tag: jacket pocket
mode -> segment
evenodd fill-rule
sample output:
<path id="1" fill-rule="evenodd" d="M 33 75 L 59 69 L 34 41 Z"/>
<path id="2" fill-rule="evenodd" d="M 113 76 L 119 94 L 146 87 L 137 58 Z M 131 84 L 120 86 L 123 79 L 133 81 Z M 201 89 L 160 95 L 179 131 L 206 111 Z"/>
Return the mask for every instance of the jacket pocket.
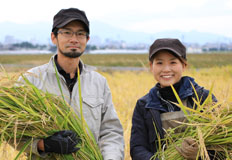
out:
<path id="1" fill-rule="evenodd" d="M 100 113 L 101 115 L 101 108 L 104 102 L 105 101 L 101 98 L 93 97 L 83 97 L 82 99 L 84 104 L 86 104 L 89 110 L 89 111 L 91 114 L 96 120 L 100 118 L 101 117 Z"/>

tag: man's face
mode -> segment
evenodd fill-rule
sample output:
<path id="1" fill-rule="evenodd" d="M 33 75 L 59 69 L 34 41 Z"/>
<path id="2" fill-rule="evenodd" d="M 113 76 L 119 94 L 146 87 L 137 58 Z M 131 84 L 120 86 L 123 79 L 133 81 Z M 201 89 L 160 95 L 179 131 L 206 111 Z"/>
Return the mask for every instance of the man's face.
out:
<path id="1" fill-rule="evenodd" d="M 186 65 L 179 60 L 181 59 L 179 59 L 169 52 L 164 50 L 157 53 L 156 54 L 152 63 L 150 63 L 150 68 L 156 81 L 160 83 L 161 88 L 169 86 L 172 84 L 172 85 L 176 83 L 181 79 L 183 71 L 185 70 Z"/>
<path id="2" fill-rule="evenodd" d="M 51 39 L 52 37 L 52 42 L 56 45 L 58 50 L 58 54 L 62 54 L 67 57 L 72 58 L 80 57 L 83 52 L 85 51 L 86 45 L 90 37 L 86 36 L 86 32 L 82 23 L 78 21 L 73 21 L 69 23 L 62 28 L 59 28 L 57 38 L 52 32 Z M 73 32 L 75 33 L 77 34 L 73 34 Z"/>

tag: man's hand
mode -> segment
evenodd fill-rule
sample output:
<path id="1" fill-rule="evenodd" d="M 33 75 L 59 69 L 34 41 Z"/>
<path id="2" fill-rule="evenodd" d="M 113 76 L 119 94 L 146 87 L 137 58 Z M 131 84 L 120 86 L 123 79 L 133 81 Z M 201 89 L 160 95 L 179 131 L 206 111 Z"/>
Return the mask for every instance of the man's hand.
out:
<path id="1" fill-rule="evenodd" d="M 74 132 L 69 130 L 63 130 L 65 131 L 60 131 L 55 133 L 51 136 L 47 137 L 48 138 L 43 139 L 44 145 L 44 151 L 47 152 L 52 152 L 60 154 L 67 154 L 75 152 L 79 150 L 81 148 L 75 147 L 78 143 L 80 140 Z"/>
<path id="2" fill-rule="evenodd" d="M 185 138 L 182 143 L 181 147 L 176 147 L 176 149 L 182 156 L 188 160 L 196 160 L 199 149 L 197 142 L 193 139 L 189 137 L 187 138 Z"/>

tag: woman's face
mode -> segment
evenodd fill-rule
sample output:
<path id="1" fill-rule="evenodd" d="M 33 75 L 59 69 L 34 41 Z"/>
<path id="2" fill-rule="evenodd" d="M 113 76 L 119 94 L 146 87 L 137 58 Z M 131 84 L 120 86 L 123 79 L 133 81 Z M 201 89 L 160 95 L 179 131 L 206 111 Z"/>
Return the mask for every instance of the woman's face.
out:
<path id="1" fill-rule="evenodd" d="M 164 50 L 159 51 L 161 52 L 156 53 L 155 58 L 154 56 L 153 62 L 150 62 L 150 69 L 156 81 L 160 83 L 161 88 L 169 86 L 172 84 L 172 85 L 181 80 L 182 74 L 186 67 L 186 64 L 183 63 L 176 57 L 168 51 Z"/>

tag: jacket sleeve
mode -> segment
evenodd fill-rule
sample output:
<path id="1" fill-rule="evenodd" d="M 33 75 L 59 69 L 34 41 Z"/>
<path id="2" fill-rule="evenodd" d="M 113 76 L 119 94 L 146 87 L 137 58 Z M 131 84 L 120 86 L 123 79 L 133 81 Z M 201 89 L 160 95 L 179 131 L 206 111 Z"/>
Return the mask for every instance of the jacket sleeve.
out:
<path id="1" fill-rule="evenodd" d="M 36 157 L 36 156 L 38 157 L 45 158 L 49 155 L 47 153 L 43 152 L 44 153 L 39 153 L 38 151 L 37 144 L 39 140 L 40 139 L 33 139 L 31 145 L 30 145 L 26 148 L 24 152 L 28 153 L 29 155 L 30 153 L 35 154 L 32 156 Z M 19 141 L 16 148 L 15 145 L 13 141 L 9 141 L 8 144 L 15 148 L 17 149 L 15 150 L 19 150 L 18 151 L 22 149 L 27 142 L 27 141 L 31 139 L 32 138 L 24 138 L 20 140 L 20 143 Z M 29 72 L 25 74 L 24 73 L 25 78 L 27 78 L 33 85 L 34 83 L 33 79 L 34 77 L 33 73 L 29 73 Z M 18 80 L 18 83 L 15 84 L 15 86 L 20 86 L 25 84 L 24 78 L 21 75 Z"/>
<path id="2" fill-rule="evenodd" d="M 100 149 L 103 156 L 104 160 L 123 160 L 124 158 L 124 144 L 123 129 L 118 117 L 112 101 L 112 98 L 110 90 L 106 81 L 105 80 L 104 93 L 104 101 L 102 115 L 101 125 L 100 129 L 99 144 Z"/>
<path id="3" fill-rule="evenodd" d="M 135 107 L 132 119 L 131 140 L 130 138 L 130 152 L 132 159 L 133 160 L 150 160 L 150 159 L 154 154 L 147 148 L 151 148 L 149 146 L 149 135 L 147 127 L 145 122 L 144 111 L 144 106 L 141 101 L 137 101 L 136 107 Z"/>
<path id="4" fill-rule="evenodd" d="M 209 90 L 207 90 L 202 87 L 202 88 L 197 91 L 197 93 L 200 99 L 202 99 L 201 104 L 203 104 L 203 103 L 207 98 L 209 94 Z M 215 94 L 210 95 L 212 96 L 212 100 L 213 102 L 217 102 L 217 100 L 215 96 L 213 95 Z"/>
<path id="5" fill-rule="evenodd" d="M 49 155 L 45 153 L 45 152 L 41 154 L 38 151 L 37 144 L 39 140 L 40 139 L 33 139 L 31 145 L 30 145 L 26 148 L 25 148 L 24 152 L 26 152 L 29 156 L 31 152 L 33 154 L 35 154 L 32 156 L 42 157 L 40 158 L 45 158 Z M 20 151 L 24 146 L 27 142 L 31 140 L 31 138 L 25 138 L 21 139 L 16 139 L 16 142 L 17 144 L 14 143 L 14 140 L 7 141 L 9 142 L 7 143 L 18 151 Z"/>

